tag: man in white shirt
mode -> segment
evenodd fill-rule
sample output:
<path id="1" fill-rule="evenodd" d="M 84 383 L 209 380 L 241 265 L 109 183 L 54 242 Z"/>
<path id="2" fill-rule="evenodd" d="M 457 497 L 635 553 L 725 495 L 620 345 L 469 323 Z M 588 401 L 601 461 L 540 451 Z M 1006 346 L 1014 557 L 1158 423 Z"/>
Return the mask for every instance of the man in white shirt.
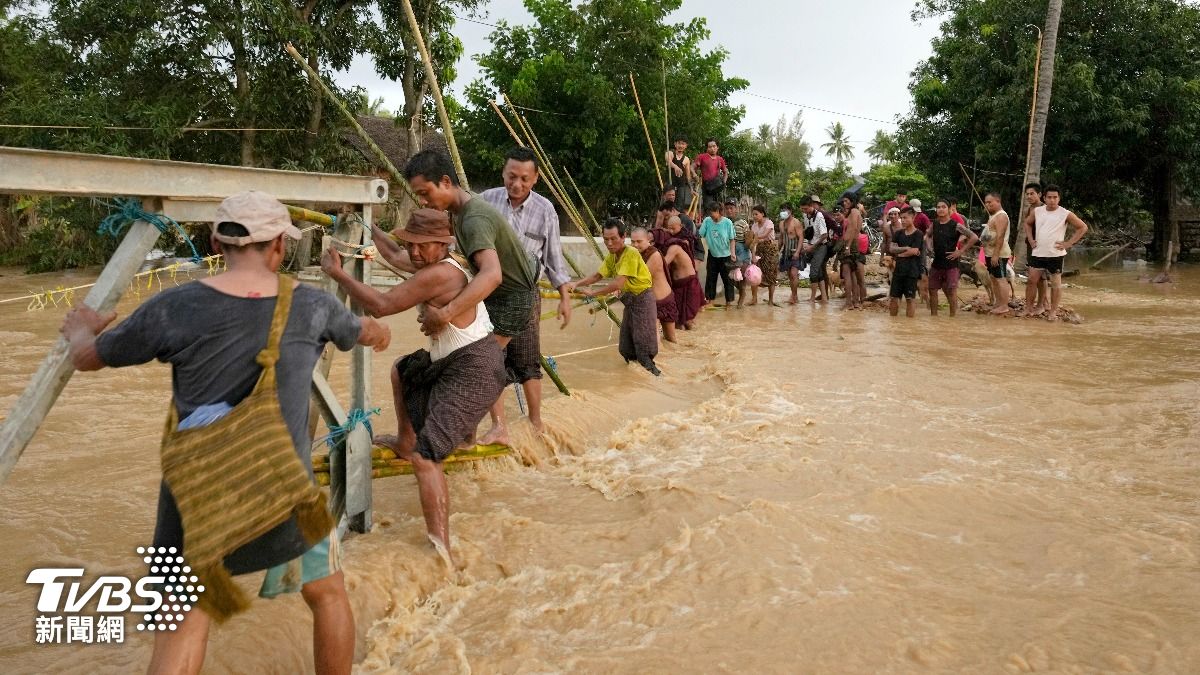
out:
<path id="1" fill-rule="evenodd" d="M 1060 205 L 1061 193 L 1057 186 L 1051 185 L 1045 188 L 1042 196 L 1044 205 L 1033 209 L 1025 219 L 1026 228 L 1035 227 L 1029 263 L 1029 275 L 1027 284 L 1025 309 L 1020 316 L 1031 316 L 1039 282 L 1045 275 L 1050 277 L 1050 321 L 1057 321 L 1061 297 L 1061 284 L 1063 260 L 1067 253 L 1085 234 L 1089 228 L 1080 218 Z M 1068 241 L 1066 235 L 1068 228 L 1074 228 L 1074 233 Z"/>
<path id="2" fill-rule="evenodd" d="M 822 210 L 823 205 L 818 196 L 814 195 L 803 200 L 801 206 L 804 213 L 805 235 L 811 227 L 811 235 L 807 236 L 804 246 L 804 253 L 809 259 L 810 302 L 824 301 L 831 297 L 826 265 L 826 261 L 829 248 L 828 243 L 829 235 L 828 226 Z M 818 289 L 821 295 L 817 297 Z"/>

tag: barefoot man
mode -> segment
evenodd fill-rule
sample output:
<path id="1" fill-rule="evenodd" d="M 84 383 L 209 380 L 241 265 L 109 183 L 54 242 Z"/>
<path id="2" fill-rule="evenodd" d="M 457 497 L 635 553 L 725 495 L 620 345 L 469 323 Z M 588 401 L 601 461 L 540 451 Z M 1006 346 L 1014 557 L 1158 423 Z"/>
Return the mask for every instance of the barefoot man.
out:
<path id="1" fill-rule="evenodd" d="M 639 251 L 651 274 L 652 288 L 656 302 L 658 320 L 662 328 L 664 340 L 675 343 L 675 326 L 678 316 L 678 310 L 672 288 L 665 272 L 664 258 L 653 245 L 649 231 L 643 227 L 635 227 L 631 233 L 631 245 Z"/>
<path id="2" fill-rule="evenodd" d="M 179 425 L 169 428 L 163 444 L 164 460 L 180 429 L 208 444 L 190 449 L 210 462 L 218 452 L 252 433 L 253 441 L 238 460 L 248 472 L 269 475 L 255 468 L 269 446 L 295 452 L 299 483 L 320 496 L 311 478 L 309 403 L 313 369 L 325 345 L 331 341 L 342 352 L 358 344 L 386 350 L 391 332 L 372 318 L 358 318 L 332 296 L 277 273 L 286 255 L 284 238 L 301 239 L 284 206 L 266 193 L 251 191 L 231 196 L 218 207 L 212 227 L 212 248 L 225 257 L 227 272 L 167 289 L 146 301 L 115 329 L 101 332 L 116 317 L 81 306 L 69 312 L 62 327 L 74 368 L 83 371 L 125 367 L 156 360 L 172 364 L 172 412 Z M 211 504 L 225 491 L 221 480 L 228 467 L 213 463 L 161 481 L 153 546 L 181 550 L 193 566 L 205 541 L 222 541 L 223 566 L 234 576 L 268 569 L 259 594 L 264 597 L 299 591 L 313 614 L 314 667 L 317 673 L 350 673 L 354 656 L 355 624 L 340 568 L 336 529 L 313 545 L 288 508 L 264 534 L 245 543 L 203 533 L 224 530 L 223 519 L 246 520 L 225 505 L 214 512 Z M 199 673 L 204 661 L 211 617 L 203 598 L 199 608 L 190 612 L 176 630 L 155 633 L 149 673 Z M 290 491 L 273 472 L 270 484 L 260 486 L 257 511 Z M 279 411 L 274 419 L 254 415 L 255 398 L 265 395 L 273 399 L 269 405 Z"/>
<path id="3" fill-rule="evenodd" d="M 1057 185 L 1046 186 L 1043 195 L 1044 205 L 1036 208 L 1026 218 L 1026 226 L 1034 233 L 1028 283 L 1026 289 L 1026 308 L 1033 307 L 1038 282 L 1044 277 L 1049 277 L 1050 293 L 1050 312 L 1048 317 L 1049 321 L 1057 321 L 1061 295 L 1062 263 L 1067 253 L 1088 231 L 1088 225 L 1077 216 L 1060 205 L 1061 193 Z M 1068 241 L 1066 234 L 1069 228 L 1074 228 L 1074 233 Z M 1031 311 L 1027 309 L 1021 316 L 1031 316 Z"/>
<path id="4" fill-rule="evenodd" d="M 958 261 L 964 251 L 969 251 L 978 240 L 977 236 L 963 224 L 954 219 L 950 199 L 942 197 L 936 203 L 936 218 L 926 235 L 926 245 L 932 252 L 931 268 L 929 272 L 929 303 L 931 315 L 936 316 L 938 312 L 938 291 L 944 291 L 949 305 L 950 317 L 956 316 L 958 305 L 957 291 L 959 280 L 959 272 Z"/>
<path id="5" fill-rule="evenodd" d="M 399 358 L 390 372 L 398 427 L 397 436 L 377 436 L 374 442 L 390 447 L 413 466 L 428 533 L 435 546 L 452 562 L 448 525 L 449 505 L 448 486 L 440 463 L 458 446 L 471 439 L 479 423 L 507 384 L 503 348 L 491 337 L 492 325 L 484 302 L 460 306 L 441 330 L 429 336 L 429 347 Z M 445 308 L 467 288 L 472 276 L 463 263 L 452 257 L 449 250 L 453 239 L 447 214 L 431 209 L 417 209 L 404 227 L 391 234 L 404 245 L 415 274 L 384 294 L 355 279 L 343 270 L 340 257 L 333 247 L 322 256 L 322 270 L 374 317 L 390 316 L 418 306 L 422 315 L 435 308 Z"/>
<path id="6" fill-rule="evenodd" d="M 677 307 L 676 328 L 690 330 L 694 328 L 696 318 L 706 302 L 696 269 L 693 242 L 687 238 L 681 220 L 677 215 L 667 220 L 664 230 L 669 236 L 663 239 L 656 239 L 656 246 L 663 257 L 666 265 L 670 272 L 670 282 Z"/>
<path id="7" fill-rule="evenodd" d="M 1007 280 L 1007 270 L 1008 260 L 1012 254 L 1008 239 L 1010 221 L 1008 216 L 1002 207 L 999 192 L 989 192 L 984 199 L 985 208 L 989 214 L 989 219 L 985 227 L 982 238 L 984 252 L 987 260 L 987 269 L 995 303 L 991 310 L 991 314 L 1007 314 L 1010 310 L 1008 304 L 1011 297 L 1011 288 Z"/>
<path id="8" fill-rule="evenodd" d="M 779 214 L 782 243 L 779 264 L 779 270 L 788 274 L 791 291 L 791 295 L 788 304 L 795 306 L 798 302 L 799 274 L 803 267 L 802 256 L 804 225 L 801 219 L 795 217 L 794 207 L 789 203 L 784 203 Z"/>
<path id="9" fill-rule="evenodd" d="M 558 316 L 561 323 L 560 328 L 566 328 L 571 316 L 570 293 L 564 291 L 570 280 L 562 248 L 557 214 L 551 201 L 531 190 L 539 178 L 539 168 L 534 154 L 528 148 L 514 147 L 507 154 L 502 174 L 504 186 L 485 191 L 479 196 L 505 217 L 527 253 L 536 260 L 535 274 L 543 269 L 552 287 L 559 290 Z M 529 422 L 538 433 L 544 431 L 541 416 L 542 386 L 540 334 L 541 296 L 539 292 L 535 297 L 534 309 L 524 330 L 510 341 L 506 348 L 506 366 L 511 380 L 523 388 L 528 407 Z M 508 431 L 504 417 L 504 403 L 502 394 L 491 410 L 492 429 L 480 440 L 481 444 L 508 443 Z"/>
<path id="10" fill-rule="evenodd" d="M 625 245 L 625 224 L 618 218 L 608 218 L 603 227 L 603 239 L 608 252 L 599 271 L 577 282 L 574 286 L 589 286 L 603 279 L 613 279 L 610 283 L 598 289 L 583 288 L 579 293 L 589 297 L 604 296 L 616 291 L 621 291 L 620 299 L 624 307 L 618 350 L 626 362 L 636 361 L 655 376 L 662 375 L 654 361 L 658 348 L 656 321 L 657 310 L 652 287 L 653 283 L 649 271 L 638 250 Z"/>
<path id="11" fill-rule="evenodd" d="M 537 288 L 538 268 L 535 260 L 524 250 L 513 229 L 500 214 L 483 199 L 461 187 L 449 156 L 442 151 L 426 150 L 412 155 L 403 172 L 422 206 L 449 212 L 457 251 L 466 257 L 473 277 L 463 292 L 444 307 L 428 306 L 423 313 L 422 330 L 426 335 L 436 335 L 446 327 L 450 317 L 472 308 L 480 301 L 485 302 L 493 328 L 493 338 L 505 349 L 513 338 L 522 334 L 539 318 L 536 307 L 539 296 Z M 406 250 L 401 249 L 386 233 L 374 226 L 374 243 L 383 258 L 400 269 L 415 272 Z M 502 436 L 485 439 L 495 443 L 507 444 L 508 438 Z"/>

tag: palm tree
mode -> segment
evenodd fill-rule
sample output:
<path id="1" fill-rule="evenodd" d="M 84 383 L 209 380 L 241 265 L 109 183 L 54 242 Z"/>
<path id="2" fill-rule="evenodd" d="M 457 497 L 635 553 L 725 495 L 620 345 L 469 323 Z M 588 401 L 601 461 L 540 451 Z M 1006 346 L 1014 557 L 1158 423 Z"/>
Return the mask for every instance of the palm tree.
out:
<path id="1" fill-rule="evenodd" d="M 774 138 L 772 125 L 764 123 L 759 125 L 755 138 L 759 143 L 765 147 L 772 147 Z"/>
<path id="2" fill-rule="evenodd" d="M 867 155 L 880 162 L 894 162 L 897 154 L 897 143 L 895 138 L 882 130 L 877 130 L 871 144 L 866 148 Z"/>
<path id="3" fill-rule="evenodd" d="M 846 135 L 846 131 L 844 127 L 840 122 L 836 122 L 829 127 L 826 131 L 832 141 L 822 145 L 822 149 L 826 150 L 826 156 L 835 157 L 835 162 L 839 165 L 845 165 L 849 160 L 854 158 L 854 152 Z"/>
<path id="4" fill-rule="evenodd" d="M 392 113 L 383 107 L 385 102 L 383 97 L 378 97 L 371 101 L 368 95 L 363 94 L 363 100 L 366 104 L 366 114 L 370 116 L 377 117 L 392 118 Z"/>

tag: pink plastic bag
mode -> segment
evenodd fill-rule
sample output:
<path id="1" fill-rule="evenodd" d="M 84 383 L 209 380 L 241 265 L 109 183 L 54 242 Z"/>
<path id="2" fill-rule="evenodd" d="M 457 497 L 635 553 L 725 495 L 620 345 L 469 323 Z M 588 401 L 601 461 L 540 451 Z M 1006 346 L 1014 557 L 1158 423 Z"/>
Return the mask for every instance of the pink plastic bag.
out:
<path id="1" fill-rule="evenodd" d="M 757 286 L 761 284 L 762 280 L 762 271 L 757 265 L 751 264 L 745 269 L 745 278 L 747 282 L 753 286 Z"/>

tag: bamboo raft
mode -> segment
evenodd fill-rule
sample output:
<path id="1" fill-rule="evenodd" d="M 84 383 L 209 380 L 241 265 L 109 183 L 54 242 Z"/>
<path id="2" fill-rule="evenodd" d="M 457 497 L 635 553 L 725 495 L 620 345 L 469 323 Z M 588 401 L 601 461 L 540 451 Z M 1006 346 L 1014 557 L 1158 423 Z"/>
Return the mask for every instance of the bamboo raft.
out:
<path id="1" fill-rule="evenodd" d="M 443 461 L 443 469 L 448 472 L 463 470 L 473 463 L 486 459 L 510 455 L 512 451 L 509 446 L 496 444 L 490 445 L 476 445 L 472 448 L 455 451 Z M 372 449 L 372 478 L 377 479 L 387 477 L 413 474 L 413 467 L 411 463 L 397 457 L 392 449 L 375 445 Z M 322 486 L 330 485 L 330 467 L 328 454 L 312 456 L 313 470 L 317 483 Z"/>

